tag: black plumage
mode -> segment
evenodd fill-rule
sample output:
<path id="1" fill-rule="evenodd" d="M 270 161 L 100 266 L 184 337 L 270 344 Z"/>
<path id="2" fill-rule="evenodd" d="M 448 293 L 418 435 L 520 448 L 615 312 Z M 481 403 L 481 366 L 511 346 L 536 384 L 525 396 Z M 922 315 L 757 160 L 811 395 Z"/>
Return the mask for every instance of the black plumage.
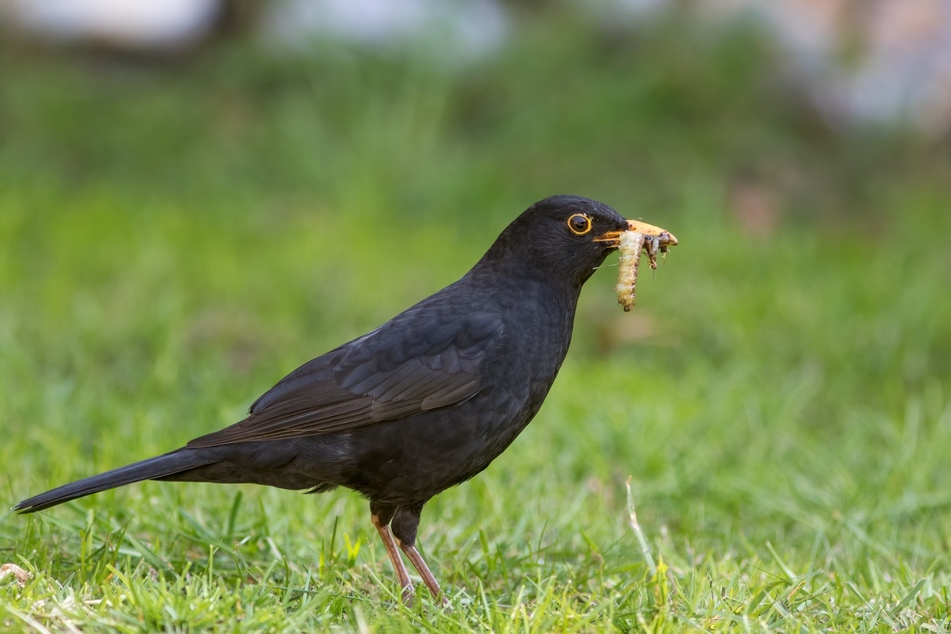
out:
<path id="1" fill-rule="evenodd" d="M 195 439 L 178 450 L 72 483 L 20 502 L 14 509 L 28 514 L 89 494 L 143 480 L 249 483 L 322 492 L 342 485 L 369 498 L 373 523 L 381 535 L 407 599 L 413 588 L 396 546 L 402 548 L 435 596 L 439 587 L 414 546 L 422 506 L 435 495 L 478 474 L 512 442 L 539 410 L 568 351 L 577 302 L 582 285 L 618 244 L 619 233 L 636 227 L 607 205 L 577 196 L 555 196 L 532 205 L 507 227 L 477 264 L 463 278 L 416 304 L 373 331 L 304 364 L 255 401 L 246 419 L 224 429 Z M 677 244 L 668 234 L 666 243 Z"/>

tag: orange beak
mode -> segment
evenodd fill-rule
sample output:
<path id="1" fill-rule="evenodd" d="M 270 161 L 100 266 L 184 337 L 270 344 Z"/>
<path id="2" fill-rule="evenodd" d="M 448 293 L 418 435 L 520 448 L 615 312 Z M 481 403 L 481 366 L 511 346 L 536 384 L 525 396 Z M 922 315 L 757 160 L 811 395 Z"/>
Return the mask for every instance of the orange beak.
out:
<path id="1" fill-rule="evenodd" d="M 667 247 L 678 245 L 678 240 L 674 235 L 665 229 L 640 221 L 628 220 L 628 227 L 627 231 L 637 232 L 647 236 L 658 238 L 660 248 L 665 252 Z M 620 237 L 623 231 L 609 231 L 594 239 L 599 242 L 608 242 L 610 247 L 615 248 L 619 247 Z"/>

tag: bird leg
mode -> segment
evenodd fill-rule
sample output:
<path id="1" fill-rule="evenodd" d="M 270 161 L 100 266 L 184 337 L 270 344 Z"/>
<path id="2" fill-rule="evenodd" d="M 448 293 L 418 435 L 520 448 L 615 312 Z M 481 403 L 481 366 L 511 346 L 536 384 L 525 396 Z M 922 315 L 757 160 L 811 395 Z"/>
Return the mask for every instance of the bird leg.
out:
<path id="1" fill-rule="evenodd" d="M 398 507 L 392 522 L 392 530 L 398 545 L 408 557 L 434 598 L 445 604 L 449 602 L 442 594 L 439 584 L 416 548 L 415 544 L 422 505 L 411 507 Z"/>
<path id="2" fill-rule="evenodd" d="M 371 521 L 376 528 L 383 542 L 402 589 L 402 599 L 404 604 L 411 605 L 414 594 L 414 589 L 407 570 L 402 560 L 396 543 L 389 527 L 390 522 L 396 510 L 395 507 L 371 503 Z"/>

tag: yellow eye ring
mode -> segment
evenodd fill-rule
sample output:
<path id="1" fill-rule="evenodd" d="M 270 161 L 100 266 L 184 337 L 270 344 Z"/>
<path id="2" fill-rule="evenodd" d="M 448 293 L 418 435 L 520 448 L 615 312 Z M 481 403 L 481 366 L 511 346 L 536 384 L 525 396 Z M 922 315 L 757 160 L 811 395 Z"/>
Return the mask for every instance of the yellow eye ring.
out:
<path id="1" fill-rule="evenodd" d="M 576 235 L 584 235 L 590 232 L 592 228 L 590 217 L 585 214 L 577 213 L 569 217 L 567 221 L 567 226 L 572 233 Z"/>

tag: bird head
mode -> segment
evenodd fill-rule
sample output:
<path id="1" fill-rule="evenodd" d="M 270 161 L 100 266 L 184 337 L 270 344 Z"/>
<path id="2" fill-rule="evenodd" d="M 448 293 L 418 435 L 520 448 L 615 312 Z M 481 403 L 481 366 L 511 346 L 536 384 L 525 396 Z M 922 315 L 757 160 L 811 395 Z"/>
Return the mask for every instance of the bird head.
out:
<path id="1" fill-rule="evenodd" d="M 524 273 L 537 272 L 549 279 L 566 281 L 579 288 L 603 262 L 607 255 L 618 248 L 622 232 L 636 231 L 657 239 L 662 251 L 677 244 L 677 239 L 667 231 L 646 223 L 626 219 L 608 205 L 583 197 L 558 194 L 538 202 L 527 209 L 506 228 L 484 257 L 483 262 L 517 267 Z"/>

